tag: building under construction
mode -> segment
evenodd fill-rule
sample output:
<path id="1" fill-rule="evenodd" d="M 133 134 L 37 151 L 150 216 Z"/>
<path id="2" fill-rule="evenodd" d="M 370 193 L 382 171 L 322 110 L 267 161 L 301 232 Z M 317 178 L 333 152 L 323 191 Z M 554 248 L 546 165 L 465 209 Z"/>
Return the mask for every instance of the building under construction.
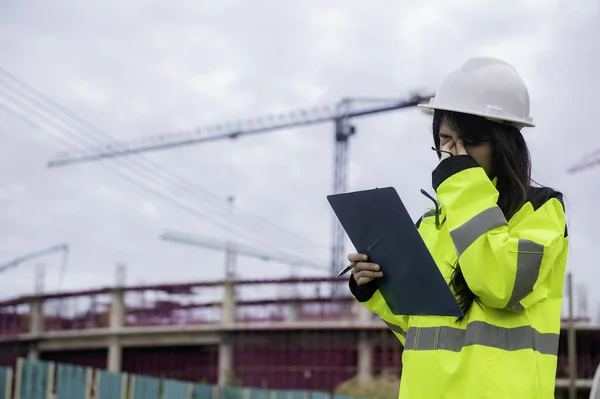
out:
<path id="1" fill-rule="evenodd" d="M 401 373 L 402 347 L 388 327 L 349 296 L 345 281 L 331 277 L 297 279 L 211 282 L 112 288 L 75 292 L 32 296 L 1 301 L 0 306 L 0 363 L 13 366 L 18 357 L 25 356 L 31 358 L 196 382 L 253 387 L 333 391 L 341 383 L 353 378 L 365 381 L 385 371 L 399 377 Z M 190 131 L 166 134 L 130 143 L 106 143 L 110 138 L 88 129 L 83 140 L 94 145 L 89 151 L 67 152 L 49 162 L 49 168 L 207 142 L 229 139 L 326 122 L 334 123 L 334 154 L 333 193 L 346 192 L 349 138 L 355 133 L 353 118 L 413 107 L 431 97 L 417 94 L 406 100 L 364 99 L 345 99 L 333 107 L 302 110 L 244 121 L 203 127 Z M 600 328 L 581 321 L 575 325 L 577 390 L 590 390 L 595 370 L 600 362 Z M 557 391 L 564 391 L 569 386 L 566 323 L 560 337 L 557 376 Z M 330 269 L 332 273 L 340 270 L 345 253 L 343 230 L 334 221 Z M 165 179 L 174 179 L 168 169 L 145 160 L 139 168 L 144 171 L 159 170 Z M 249 299 L 237 294 L 245 290 L 266 295 Z M 228 277 L 235 275 L 230 267 L 226 267 Z M 278 292 L 289 293 L 283 296 L 272 294 Z M 142 178 L 140 187 L 147 187 Z"/>
<path id="2" fill-rule="evenodd" d="M 332 391 L 341 383 L 353 378 L 366 380 L 385 371 L 400 377 L 402 347 L 386 325 L 348 295 L 341 294 L 332 299 L 329 293 L 332 284 L 345 285 L 347 281 L 328 277 L 315 278 L 226 282 L 220 281 L 101 289 L 24 297 L 1 301 L 0 305 L 1 365 L 14 365 L 17 356 L 190 381 L 280 389 L 303 389 Z M 578 390 L 589 390 L 595 370 L 600 362 L 600 327 L 577 321 L 576 328 Z M 561 334 L 557 375 L 557 391 L 565 390 L 568 385 L 566 334 Z M 234 290 L 265 293 L 264 297 L 251 299 L 237 299 Z M 295 294 L 276 297 L 267 293 L 283 291 Z"/>

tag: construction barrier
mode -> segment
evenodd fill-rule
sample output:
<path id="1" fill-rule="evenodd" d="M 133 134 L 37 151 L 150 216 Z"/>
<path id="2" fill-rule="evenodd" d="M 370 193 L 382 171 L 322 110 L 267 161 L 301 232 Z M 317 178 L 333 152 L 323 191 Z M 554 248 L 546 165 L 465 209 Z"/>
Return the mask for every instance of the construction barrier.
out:
<path id="1" fill-rule="evenodd" d="M 220 387 L 207 384 L 186 382 L 124 373 L 116 373 L 79 366 L 42 361 L 35 361 L 19 358 L 15 373 L 10 367 L 0 367 L 0 399 L 370 399 L 368 398 L 357 398 L 341 395 L 331 395 L 327 392 L 294 390 L 285 391 L 254 388 L 224 386 Z"/>
<path id="2" fill-rule="evenodd" d="M 0 370 L 0 399 L 10 399 L 11 395 L 12 388 L 13 372 L 11 368 L 7 368 L 1 367 Z"/>

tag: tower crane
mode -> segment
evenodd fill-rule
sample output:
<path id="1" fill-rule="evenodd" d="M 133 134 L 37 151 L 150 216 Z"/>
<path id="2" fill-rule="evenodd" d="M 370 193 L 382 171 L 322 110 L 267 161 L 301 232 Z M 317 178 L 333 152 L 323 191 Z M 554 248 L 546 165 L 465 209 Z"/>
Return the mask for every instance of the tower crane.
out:
<path id="1" fill-rule="evenodd" d="M 354 118 L 412 107 L 428 102 L 433 94 L 424 95 L 414 92 L 406 99 L 360 98 L 344 98 L 335 105 L 299 110 L 229 123 L 218 124 L 194 129 L 195 130 L 159 134 L 155 136 L 126 142 L 116 142 L 88 148 L 60 153 L 46 164 L 49 168 L 136 154 L 226 139 L 232 139 L 289 128 L 311 125 L 326 122 L 334 122 L 334 159 L 333 190 L 335 194 L 345 192 L 347 187 L 348 139 L 357 132 L 350 120 Z M 344 265 L 344 232 L 337 219 L 333 217 L 333 234 L 330 265 L 331 272 L 334 276 Z"/>

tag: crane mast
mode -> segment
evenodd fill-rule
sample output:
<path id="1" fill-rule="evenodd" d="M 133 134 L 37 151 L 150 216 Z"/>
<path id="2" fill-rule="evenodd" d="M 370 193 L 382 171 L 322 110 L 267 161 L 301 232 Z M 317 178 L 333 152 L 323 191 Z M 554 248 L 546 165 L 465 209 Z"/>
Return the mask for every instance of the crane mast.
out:
<path id="1" fill-rule="evenodd" d="M 433 95 L 412 94 L 408 99 L 356 98 L 344 98 L 334 106 L 329 106 L 306 109 L 230 123 L 224 123 L 198 128 L 188 131 L 162 134 L 134 141 L 110 143 L 86 149 L 63 152 L 48 162 L 47 166 L 51 168 L 136 154 L 227 139 L 231 139 L 289 128 L 311 125 L 326 122 L 334 122 L 334 155 L 333 192 L 337 194 L 347 191 L 348 140 L 357 131 L 349 121 L 354 118 L 412 107 L 428 102 Z M 333 276 L 344 266 L 344 231 L 337 219 L 333 217 L 330 271 Z"/>
<path id="2" fill-rule="evenodd" d="M 349 138 L 355 133 L 355 128 L 346 116 L 350 104 L 348 100 L 343 100 L 338 106 L 338 114 L 341 116 L 335 119 L 334 165 L 333 188 L 334 193 L 342 193 L 347 191 L 347 175 Z M 344 260 L 344 230 L 336 216 L 332 215 L 332 239 L 330 265 L 330 275 L 336 275 L 338 271 L 342 269 Z M 338 285 L 332 285 L 333 290 L 332 294 L 337 295 Z"/>

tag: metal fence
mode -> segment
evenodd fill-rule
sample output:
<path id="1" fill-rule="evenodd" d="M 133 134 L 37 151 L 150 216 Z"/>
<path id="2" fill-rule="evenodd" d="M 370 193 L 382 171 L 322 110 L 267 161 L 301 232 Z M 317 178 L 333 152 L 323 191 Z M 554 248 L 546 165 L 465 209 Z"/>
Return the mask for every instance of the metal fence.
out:
<path id="1" fill-rule="evenodd" d="M 19 358 L 15 373 L 11 367 L 0 367 L 0 399 L 370 399 L 339 395 L 331 395 L 326 392 L 299 390 L 274 390 L 255 388 L 221 386 L 199 383 L 193 383 L 169 379 L 124 373 L 118 373 L 72 365 L 41 361 L 33 361 Z"/>

